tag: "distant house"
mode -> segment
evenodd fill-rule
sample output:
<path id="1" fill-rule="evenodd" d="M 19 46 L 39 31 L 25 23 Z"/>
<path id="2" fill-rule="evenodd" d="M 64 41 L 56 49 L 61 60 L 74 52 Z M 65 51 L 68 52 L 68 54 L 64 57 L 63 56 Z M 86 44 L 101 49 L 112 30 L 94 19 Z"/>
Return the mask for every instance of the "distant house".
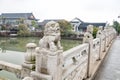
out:
<path id="1" fill-rule="evenodd" d="M 79 19 L 80 18 L 75 18 L 71 21 L 70 22 L 72 26 L 73 24 L 73 31 L 78 32 L 85 32 L 87 28 L 88 25 L 92 25 L 97 27 L 101 26 L 105 27 L 106 25 L 105 21 L 104 23 L 95 23 L 85 22 Z"/>
<path id="2" fill-rule="evenodd" d="M 49 21 L 53 21 L 57 22 L 65 19 L 46 19 L 44 20 L 43 21 L 38 23 L 39 26 L 43 28 L 44 28 L 45 24 L 49 22 Z"/>
<path id="3" fill-rule="evenodd" d="M 0 16 L 0 24 L 4 25 L 8 25 L 13 27 L 18 26 L 18 23 L 19 25 L 21 18 L 24 22 L 24 23 L 28 25 L 29 26 L 33 25 L 32 24 L 32 21 L 36 21 L 35 22 L 39 20 L 35 18 L 33 14 L 34 13 L 2 13 Z"/>

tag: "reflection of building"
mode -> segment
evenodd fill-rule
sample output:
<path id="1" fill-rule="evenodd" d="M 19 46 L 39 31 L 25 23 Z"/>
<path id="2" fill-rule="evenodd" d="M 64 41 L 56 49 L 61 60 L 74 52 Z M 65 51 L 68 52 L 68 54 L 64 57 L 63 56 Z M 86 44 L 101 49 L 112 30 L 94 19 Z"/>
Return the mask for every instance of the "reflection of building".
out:
<path id="1" fill-rule="evenodd" d="M 33 25 L 32 24 L 32 21 L 37 21 L 37 20 L 32 13 L 2 13 L 0 16 L 0 24 L 3 24 L 8 25 L 14 27 L 14 26 L 18 26 L 18 23 L 19 25 L 21 18 L 24 22 L 24 23 L 28 25 L 29 26 Z"/>
<path id="2" fill-rule="evenodd" d="M 85 22 L 79 19 L 79 18 L 75 18 L 71 21 L 70 22 L 73 26 L 73 30 L 76 32 L 82 32 L 86 31 L 86 29 L 88 25 L 92 25 L 97 27 L 101 26 L 105 27 L 106 25 L 106 23 L 93 23 Z"/>

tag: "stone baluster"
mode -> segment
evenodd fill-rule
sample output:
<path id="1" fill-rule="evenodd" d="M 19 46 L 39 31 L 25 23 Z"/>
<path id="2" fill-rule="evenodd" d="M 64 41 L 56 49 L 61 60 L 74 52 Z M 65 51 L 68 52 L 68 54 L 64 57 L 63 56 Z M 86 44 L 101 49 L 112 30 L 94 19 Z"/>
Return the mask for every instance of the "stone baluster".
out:
<path id="1" fill-rule="evenodd" d="M 30 76 L 30 72 L 35 70 L 35 49 L 37 45 L 34 43 L 29 43 L 26 45 L 27 49 L 27 50 L 25 54 L 25 61 L 22 65 L 22 69 L 23 67 L 22 71 L 22 75 L 23 77 Z"/>
<path id="2" fill-rule="evenodd" d="M 88 59 L 87 72 L 87 77 L 89 78 L 91 74 L 90 75 L 91 71 L 91 57 L 93 46 L 93 36 L 92 35 L 93 31 L 93 27 L 94 26 L 91 25 L 87 26 L 87 32 L 85 32 L 83 40 L 83 43 L 88 43 L 89 45 Z"/>
<path id="3" fill-rule="evenodd" d="M 111 35 L 112 37 L 111 32 L 111 27 L 109 25 L 108 29 L 109 41 L 108 47 L 111 43 Z"/>
<path id="4" fill-rule="evenodd" d="M 117 34 L 116 30 L 112 27 L 111 26 L 113 37 L 113 39 L 115 39 L 117 35 Z"/>
<path id="5" fill-rule="evenodd" d="M 100 42 L 99 51 L 99 55 L 98 60 L 102 59 L 101 58 L 101 56 L 102 48 L 101 50 L 102 44 L 103 40 L 102 42 L 104 36 L 102 30 L 103 30 L 103 26 L 99 26 L 99 31 L 98 29 L 96 37 L 99 38 L 100 38 Z"/>
<path id="6" fill-rule="evenodd" d="M 104 48 L 104 52 L 106 52 L 107 40 L 107 35 L 108 37 L 107 33 L 107 29 L 108 28 L 104 27 L 103 33 L 105 36 L 105 41 Z"/>
<path id="7" fill-rule="evenodd" d="M 62 55 L 63 51 L 60 43 L 60 28 L 59 24 L 53 21 L 48 22 L 45 26 L 44 34 L 43 38 L 39 41 L 39 47 L 36 48 L 36 67 L 35 71 L 31 72 L 31 76 L 35 79 L 33 80 L 44 80 L 42 79 L 49 80 L 62 80 L 62 66 L 63 62 Z"/>
<path id="8" fill-rule="evenodd" d="M 111 26 L 110 28 L 110 45 L 112 42 L 114 34 L 113 36 L 113 30 Z"/>

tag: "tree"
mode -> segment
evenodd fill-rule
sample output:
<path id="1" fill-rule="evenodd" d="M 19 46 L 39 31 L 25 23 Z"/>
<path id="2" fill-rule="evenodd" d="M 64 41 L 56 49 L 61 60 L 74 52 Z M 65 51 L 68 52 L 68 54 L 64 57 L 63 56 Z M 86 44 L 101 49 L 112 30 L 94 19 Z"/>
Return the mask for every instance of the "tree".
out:
<path id="1" fill-rule="evenodd" d="M 94 26 L 93 29 L 93 37 L 96 38 L 96 33 L 97 35 L 98 28 Z"/>
<path id="2" fill-rule="evenodd" d="M 72 27 L 70 23 L 68 21 L 64 20 L 62 20 L 58 21 L 58 22 L 60 26 L 61 35 L 63 36 L 67 36 L 72 33 Z"/>
<path id="3" fill-rule="evenodd" d="M 23 24 L 19 24 L 18 29 L 18 35 L 21 36 L 25 37 L 26 36 L 30 36 L 30 34 L 31 34 L 27 25 Z"/>
<path id="4" fill-rule="evenodd" d="M 25 23 L 24 19 L 25 20 L 24 18 L 20 18 L 17 22 L 19 23 L 17 24 L 24 24 Z"/>
<path id="5" fill-rule="evenodd" d="M 32 23 L 32 27 L 36 28 L 34 29 L 38 28 L 38 25 L 36 21 L 34 20 L 32 20 L 31 25 Z"/>
<path id="6" fill-rule="evenodd" d="M 113 26 L 117 32 L 119 35 L 120 33 L 120 26 L 119 22 L 115 21 L 113 21 Z"/>

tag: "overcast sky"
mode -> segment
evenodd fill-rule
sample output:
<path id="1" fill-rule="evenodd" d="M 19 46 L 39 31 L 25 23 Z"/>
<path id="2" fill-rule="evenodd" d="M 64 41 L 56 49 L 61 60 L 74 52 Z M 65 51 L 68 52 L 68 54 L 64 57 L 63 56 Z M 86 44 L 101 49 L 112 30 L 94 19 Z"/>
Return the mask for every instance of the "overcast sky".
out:
<path id="1" fill-rule="evenodd" d="M 70 20 L 76 17 L 77 17 L 86 22 L 106 22 L 106 21 L 110 22 L 114 20 L 117 20 L 118 15 L 120 15 L 120 0 L 0 0 L 0 13 L 19 13 L 23 12 L 25 13 L 29 12 L 33 12 L 34 16 L 42 21 L 42 20 L 47 19 L 63 19 Z"/>

